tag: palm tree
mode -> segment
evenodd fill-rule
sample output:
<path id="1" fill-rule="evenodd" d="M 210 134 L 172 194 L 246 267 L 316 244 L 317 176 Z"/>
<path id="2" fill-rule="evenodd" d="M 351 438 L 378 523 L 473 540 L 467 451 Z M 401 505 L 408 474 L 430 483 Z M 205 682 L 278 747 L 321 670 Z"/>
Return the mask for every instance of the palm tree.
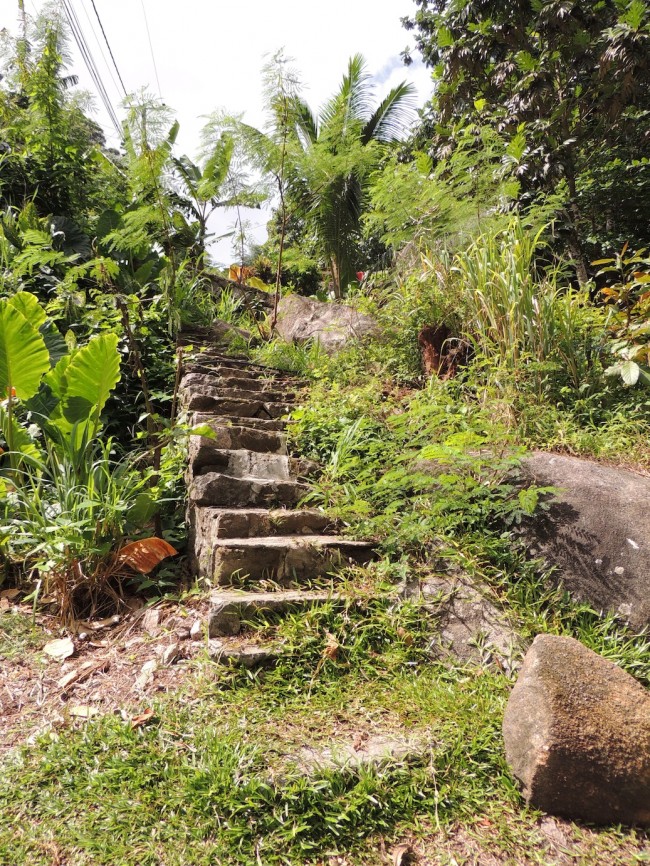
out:
<path id="1" fill-rule="evenodd" d="M 386 145 L 398 140 L 412 107 L 413 86 L 404 82 L 393 88 L 378 106 L 374 107 L 374 87 L 362 56 L 358 54 L 351 58 L 339 89 L 327 102 L 316 117 L 304 101 L 297 99 L 295 105 L 296 138 L 300 146 L 291 165 L 289 186 L 291 199 L 304 216 L 328 265 L 335 294 L 338 298 L 358 269 L 358 249 L 361 233 L 361 218 L 365 204 L 368 178 L 384 155 Z"/>
<path id="2" fill-rule="evenodd" d="M 243 123 L 240 117 L 213 116 L 208 141 L 225 130 L 233 134 L 251 162 L 270 182 L 279 199 L 280 233 L 280 264 L 287 220 L 297 218 L 304 222 L 330 272 L 335 295 L 339 297 L 358 269 L 358 248 L 361 235 L 361 218 L 365 204 L 369 176 L 378 165 L 390 143 L 397 141 L 413 108 L 414 86 L 404 82 L 398 85 L 375 107 L 373 82 L 362 56 L 358 54 L 351 58 L 339 88 L 316 116 L 301 97 L 298 78 L 280 51 L 264 69 L 265 92 L 269 121 L 265 130 L 261 131 Z"/>
<path id="3" fill-rule="evenodd" d="M 361 236 L 361 218 L 365 204 L 369 176 L 385 154 L 387 144 L 398 141 L 413 106 L 414 87 L 405 81 L 394 87 L 378 105 L 374 108 L 374 87 L 362 56 L 358 54 L 351 58 L 339 89 L 315 116 L 304 101 L 297 99 L 295 103 L 296 140 L 300 144 L 291 161 L 289 184 L 289 197 L 305 217 L 316 239 L 329 268 L 335 295 L 339 297 L 358 269 L 358 247 Z"/>

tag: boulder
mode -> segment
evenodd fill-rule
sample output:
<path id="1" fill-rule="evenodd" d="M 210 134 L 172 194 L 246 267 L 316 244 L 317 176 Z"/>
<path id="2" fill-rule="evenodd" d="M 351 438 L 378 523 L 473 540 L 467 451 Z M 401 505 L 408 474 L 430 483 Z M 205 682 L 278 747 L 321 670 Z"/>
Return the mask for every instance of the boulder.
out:
<path id="1" fill-rule="evenodd" d="M 348 306 L 338 303 L 324 303 L 298 295 L 290 295 L 281 299 L 278 309 L 277 332 L 285 341 L 302 343 L 311 340 L 318 341 L 327 352 L 336 352 L 352 341 L 361 339 L 365 337 L 378 335 L 378 325 L 372 317 L 361 313 Z"/>
<path id="2" fill-rule="evenodd" d="M 541 510 L 523 527 L 532 555 L 543 557 L 557 569 L 556 575 L 574 598 L 588 603 L 598 611 L 616 612 L 638 630 L 650 623 L 650 478 L 631 471 L 569 456 L 537 452 L 523 459 L 522 468 L 526 480 L 541 486 L 552 486 L 559 489 L 546 511 Z"/>
<path id="3" fill-rule="evenodd" d="M 525 798 L 530 805 L 555 815 L 599 824 L 614 823 L 650 825 L 650 696 L 640 683 L 617 666 L 569 637 L 538 635 L 529 649 L 507 705 L 503 725 L 506 756 L 513 773 L 522 785 Z"/>

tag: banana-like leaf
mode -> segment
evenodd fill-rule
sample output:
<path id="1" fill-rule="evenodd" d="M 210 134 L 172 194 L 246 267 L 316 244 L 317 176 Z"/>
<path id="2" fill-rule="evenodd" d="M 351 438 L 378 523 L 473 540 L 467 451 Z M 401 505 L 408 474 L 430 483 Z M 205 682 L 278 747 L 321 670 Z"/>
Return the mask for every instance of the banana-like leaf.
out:
<path id="1" fill-rule="evenodd" d="M 110 333 L 96 336 L 73 356 L 65 372 L 67 383 L 63 412 L 66 420 L 72 424 L 93 419 L 95 428 L 98 424 L 99 416 L 111 392 L 120 379 L 120 360 L 117 348 L 118 338 L 116 334 Z"/>
<path id="2" fill-rule="evenodd" d="M 29 399 L 37 392 L 42 377 L 50 368 L 49 354 L 43 337 L 18 309 L 6 300 L 1 300 L 0 305 L 0 400 L 12 394 L 21 399 Z"/>
<path id="3" fill-rule="evenodd" d="M 21 291 L 8 298 L 8 303 L 24 315 L 28 322 L 38 331 L 45 322 L 47 317 L 45 310 L 41 306 L 36 296 L 29 292 Z"/>

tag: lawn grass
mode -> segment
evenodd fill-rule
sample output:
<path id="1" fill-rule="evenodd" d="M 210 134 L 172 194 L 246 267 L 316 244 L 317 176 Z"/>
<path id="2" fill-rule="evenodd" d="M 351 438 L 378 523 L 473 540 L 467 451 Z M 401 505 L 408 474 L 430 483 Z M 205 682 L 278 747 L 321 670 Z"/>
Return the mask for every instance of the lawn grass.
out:
<path id="1" fill-rule="evenodd" d="M 417 625 L 408 609 L 404 619 L 387 611 L 313 612 L 286 624 L 286 634 L 304 632 L 305 651 L 296 646 L 276 668 L 255 673 L 225 670 L 204 660 L 196 662 L 183 690 L 158 700 L 151 723 L 135 728 L 117 714 L 71 725 L 9 756 L 0 774 L 0 864 L 30 864 L 176 866 L 219 864 L 325 863 L 335 855 L 346 856 L 348 863 L 371 864 L 400 839 L 408 838 L 424 852 L 436 841 L 435 850 L 448 858 L 424 862 L 452 864 L 455 838 L 467 847 L 470 839 L 507 863 L 554 863 L 540 858 L 539 815 L 523 808 L 503 755 L 500 724 L 512 682 L 502 672 L 432 663 L 423 652 Z M 320 748 L 379 734 L 407 739 L 414 744 L 408 755 L 374 765 L 305 767 L 302 748 Z M 586 864 L 642 862 L 644 839 L 634 831 L 615 828 L 595 832 L 572 825 L 577 862 Z M 317 650 L 333 632 L 342 645 L 341 655 L 319 666 Z M 399 640 L 405 626 L 413 639 Z"/>

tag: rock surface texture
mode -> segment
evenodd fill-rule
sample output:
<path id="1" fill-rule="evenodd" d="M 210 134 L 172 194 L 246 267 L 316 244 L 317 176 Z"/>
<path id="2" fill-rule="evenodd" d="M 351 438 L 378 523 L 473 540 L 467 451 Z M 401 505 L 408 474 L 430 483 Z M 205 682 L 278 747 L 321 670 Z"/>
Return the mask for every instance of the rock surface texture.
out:
<path id="1" fill-rule="evenodd" d="M 355 340 L 378 334 L 378 326 L 374 319 L 342 304 L 324 303 L 297 295 L 290 295 L 281 300 L 278 309 L 277 331 L 282 338 L 289 342 L 306 342 L 310 340 L 317 340 L 327 352 L 335 352 Z"/>
<path id="2" fill-rule="evenodd" d="M 507 759 L 514 774 L 521 783 L 527 803 L 552 814 L 599 824 L 620 823 L 650 825 L 650 695 L 641 684 L 616 665 L 593 652 L 572 638 L 539 634 L 528 652 L 506 708 L 503 729 Z"/>
<path id="3" fill-rule="evenodd" d="M 184 333 L 183 342 L 192 347 L 183 360 L 179 395 L 184 418 L 192 427 L 205 426 L 212 434 L 190 436 L 187 477 L 189 500 L 190 551 L 197 574 L 215 586 L 207 625 L 212 658 L 249 667 L 273 660 L 279 647 L 253 640 L 253 625 L 296 609 L 343 602 L 335 587 L 336 570 L 349 563 L 365 563 L 373 554 L 371 544 L 340 538 L 328 517 L 318 510 L 298 507 L 308 490 L 307 477 L 315 467 L 287 455 L 286 417 L 303 385 L 291 376 L 224 354 L 215 345 L 215 328 Z"/>
<path id="4" fill-rule="evenodd" d="M 527 526 L 526 534 L 535 554 L 540 555 L 557 568 L 557 575 L 574 598 L 588 603 L 596 609 L 616 612 L 638 630 L 650 622 L 650 478 L 624 469 L 614 468 L 583 459 L 546 453 L 534 453 L 524 459 L 522 468 L 527 479 L 541 486 L 552 486 L 558 488 L 548 511 L 538 513 Z"/>

